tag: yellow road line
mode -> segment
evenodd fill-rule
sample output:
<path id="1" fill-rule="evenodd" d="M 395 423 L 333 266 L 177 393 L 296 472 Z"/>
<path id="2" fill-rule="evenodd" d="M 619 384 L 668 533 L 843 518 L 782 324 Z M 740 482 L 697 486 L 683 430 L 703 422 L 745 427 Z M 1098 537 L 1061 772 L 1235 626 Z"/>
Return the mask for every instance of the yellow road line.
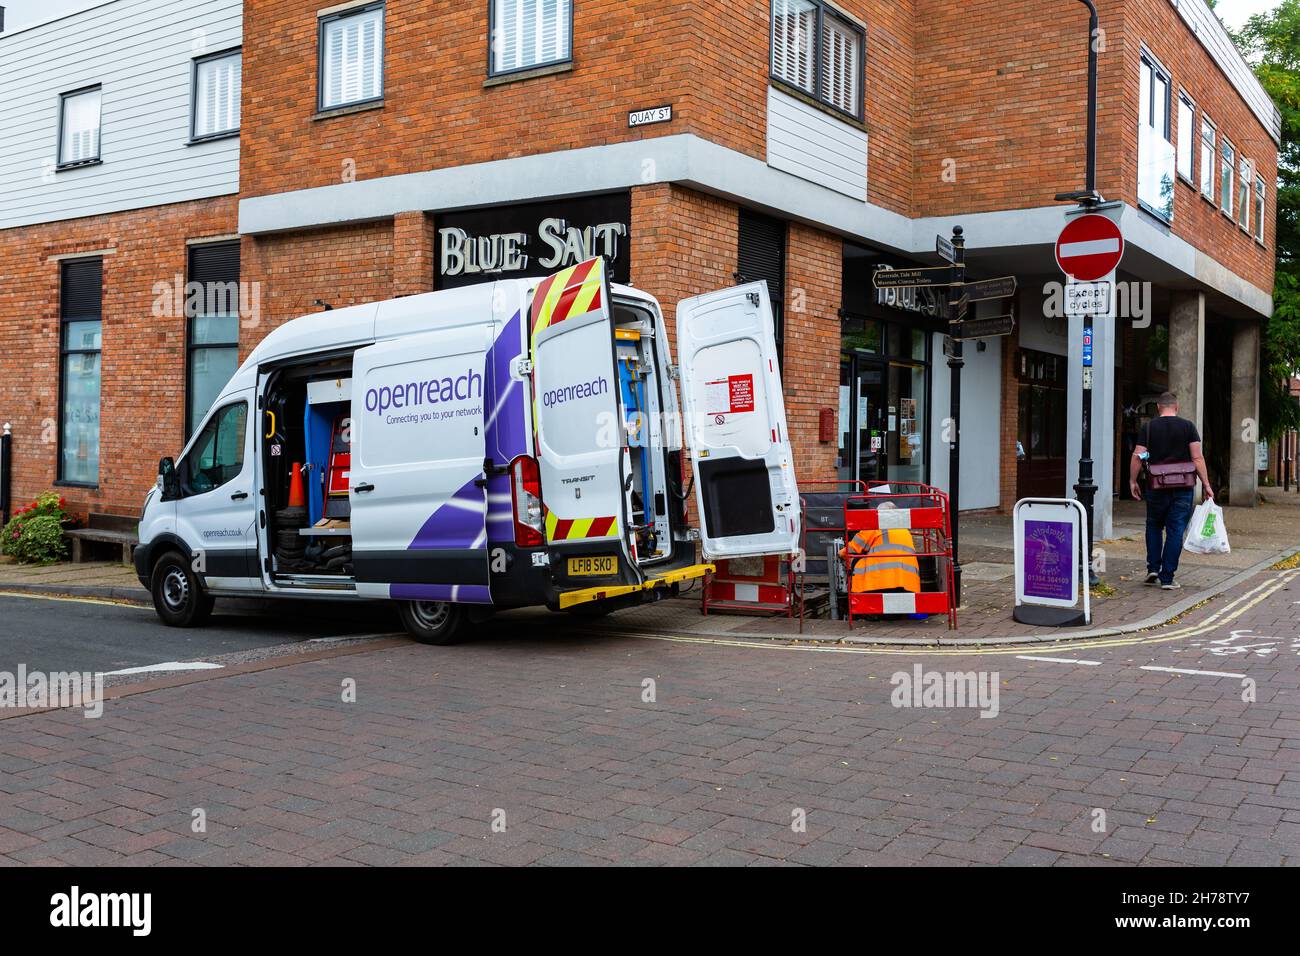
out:
<path id="1" fill-rule="evenodd" d="M 121 601 L 109 599 L 63 595 L 48 594 L 32 592 L 0 590 L 0 597 L 10 597 L 58 602 L 87 604 L 129 608 L 140 610 L 152 610 L 151 607 L 126 602 L 126 598 Z"/>
<path id="2" fill-rule="evenodd" d="M 949 657 L 1023 654 L 1028 649 L 1060 651 L 1161 644 L 1210 632 L 1244 614 L 1287 585 L 1299 572 L 1286 572 L 1274 580 L 1266 581 L 1230 602 L 1200 623 L 1156 636 L 1143 637 L 1142 632 L 1107 638 L 1082 639 L 1077 641 L 1021 643 L 990 646 L 964 646 L 938 645 L 926 647 L 906 646 L 848 646 L 813 643 L 778 643 L 774 640 L 710 638 L 632 633 L 628 637 L 692 644 L 878 656 L 945 656 Z"/>

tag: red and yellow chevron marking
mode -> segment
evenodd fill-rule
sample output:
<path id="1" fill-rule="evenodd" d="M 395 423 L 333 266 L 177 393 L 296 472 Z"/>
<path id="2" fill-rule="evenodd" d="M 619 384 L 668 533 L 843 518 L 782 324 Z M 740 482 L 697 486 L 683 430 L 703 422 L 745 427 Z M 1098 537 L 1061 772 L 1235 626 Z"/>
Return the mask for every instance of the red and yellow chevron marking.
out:
<path id="1" fill-rule="evenodd" d="M 618 533 L 618 524 L 615 517 L 572 519 L 563 519 L 549 511 L 545 519 L 548 542 L 569 541 L 617 537 Z"/>
<path id="2" fill-rule="evenodd" d="M 548 327 L 568 319 L 587 314 L 603 307 L 602 292 L 605 276 L 604 259 L 594 258 L 563 270 L 544 280 L 535 290 L 531 310 L 531 329 L 534 345 L 538 334 Z"/>

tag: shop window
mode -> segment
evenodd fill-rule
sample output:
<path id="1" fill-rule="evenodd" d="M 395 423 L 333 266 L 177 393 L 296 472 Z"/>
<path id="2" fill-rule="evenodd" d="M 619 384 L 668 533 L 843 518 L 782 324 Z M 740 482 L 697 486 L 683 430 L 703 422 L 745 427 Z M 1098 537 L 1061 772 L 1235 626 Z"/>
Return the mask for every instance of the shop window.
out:
<path id="1" fill-rule="evenodd" d="M 1170 77 L 1148 52 L 1143 50 L 1141 58 L 1140 110 L 1139 115 L 1138 200 L 1143 208 L 1166 221 L 1171 220 L 1173 215 L 1173 186 L 1175 174 L 1175 151 L 1170 139 Z"/>
<path id="2" fill-rule="evenodd" d="M 571 57 L 572 0 L 492 0 L 490 37 L 492 74 L 497 75 L 548 65 L 569 62 Z"/>
<path id="3" fill-rule="evenodd" d="M 102 302 L 102 259 L 74 259 L 62 263 L 60 282 L 60 352 L 58 463 L 58 480 L 62 483 L 91 486 L 98 485 L 101 397 Z"/>
<path id="4" fill-rule="evenodd" d="M 210 418 L 181 465 L 180 478 L 182 490 L 186 496 L 204 494 L 222 486 L 240 475 L 243 466 L 248 407 L 246 402 L 238 401 L 222 408 Z"/>
<path id="5" fill-rule="evenodd" d="M 1239 171 L 1237 205 L 1237 222 L 1242 229 L 1249 232 L 1251 205 L 1250 191 L 1253 174 L 1250 162 L 1243 156 L 1239 162 Z"/>
<path id="6" fill-rule="evenodd" d="M 190 435 L 202 421 L 238 367 L 240 243 L 236 241 L 194 245 L 189 248 L 189 280 L 200 294 L 188 296 L 185 307 L 187 326 L 187 405 L 186 434 Z"/>
<path id="7" fill-rule="evenodd" d="M 94 87 L 63 94 L 60 98 L 60 117 L 57 165 L 64 168 L 100 161 L 101 110 L 102 90 L 98 85 Z"/>
<path id="8" fill-rule="evenodd" d="M 319 22 L 319 88 L 318 109 L 323 110 L 380 100 L 383 96 L 384 5 L 379 3 L 322 17 Z"/>
<path id="9" fill-rule="evenodd" d="M 1213 202 L 1215 190 L 1216 132 L 1216 128 L 1211 121 L 1203 116 L 1201 130 L 1201 161 L 1200 186 L 1202 194 Z"/>
<path id="10" fill-rule="evenodd" d="M 194 62 L 194 74 L 192 96 L 191 139 L 198 140 L 229 135 L 238 132 L 240 124 L 241 96 L 241 51 L 233 50 L 198 58 Z"/>
<path id="11" fill-rule="evenodd" d="M 737 280 L 743 282 L 763 281 L 767 284 L 772 307 L 775 336 L 778 354 L 783 359 L 784 322 L 783 317 L 786 240 L 787 229 L 784 221 L 756 213 L 742 207 L 739 218 Z"/>
<path id="12" fill-rule="evenodd" d="M 1231 219 L 1233 211 L 1235 152 L 1233 145 L 1225 138 L 1222 143 L 1220 173 L 1220 203 L 1222 211 Z"/>
<path id="13" fill-rule="evenodd" d="M 1180 92 L 1178 106 L 1177 131 L 1177 174 L 1190 183 L 1194 180 L 1195 105 L 1185 92 Z"/>
<path id="14" fill-rule="evenodd" d="M 771 74 L 774 79 L 795 88 L 840 112 L 858 119 L 862 117 L 865 35 L 862 28 L 820 0 L 772 0 Z"/>
<path id="15" fill-rule="evenodd" d="M 1265 220 L 1266 204 L 1265 193 L 1266 185 L 1263 177 L 1256 175 L 1254 202 L 1255 209 L 1254 228 L 1254 237 L 1262 245 L 1265 241 Z"/>

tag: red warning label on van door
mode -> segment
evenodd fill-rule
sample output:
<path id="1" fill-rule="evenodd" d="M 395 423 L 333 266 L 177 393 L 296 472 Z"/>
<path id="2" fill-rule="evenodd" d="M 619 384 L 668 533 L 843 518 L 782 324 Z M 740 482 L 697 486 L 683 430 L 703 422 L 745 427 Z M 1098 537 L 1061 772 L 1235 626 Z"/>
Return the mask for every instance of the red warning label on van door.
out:
<path id="1" fill-rule="evenodd" d="M 753 374 L 743 374 L 706 382 L 706 403 L 709 415 L 721 415 L 755 411 Z"/>

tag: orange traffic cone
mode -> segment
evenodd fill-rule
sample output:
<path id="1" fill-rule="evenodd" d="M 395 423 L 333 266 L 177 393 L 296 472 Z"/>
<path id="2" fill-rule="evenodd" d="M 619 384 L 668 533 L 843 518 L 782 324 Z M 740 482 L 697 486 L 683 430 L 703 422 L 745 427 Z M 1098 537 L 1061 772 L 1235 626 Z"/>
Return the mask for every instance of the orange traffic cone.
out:
<path id="1" fill-rule="evenodd" d="M 305 497 L 300 462 L 293 462 L 291 469 L 291 479 L 289 492 L 288 507 L 305 507 Z"/>

